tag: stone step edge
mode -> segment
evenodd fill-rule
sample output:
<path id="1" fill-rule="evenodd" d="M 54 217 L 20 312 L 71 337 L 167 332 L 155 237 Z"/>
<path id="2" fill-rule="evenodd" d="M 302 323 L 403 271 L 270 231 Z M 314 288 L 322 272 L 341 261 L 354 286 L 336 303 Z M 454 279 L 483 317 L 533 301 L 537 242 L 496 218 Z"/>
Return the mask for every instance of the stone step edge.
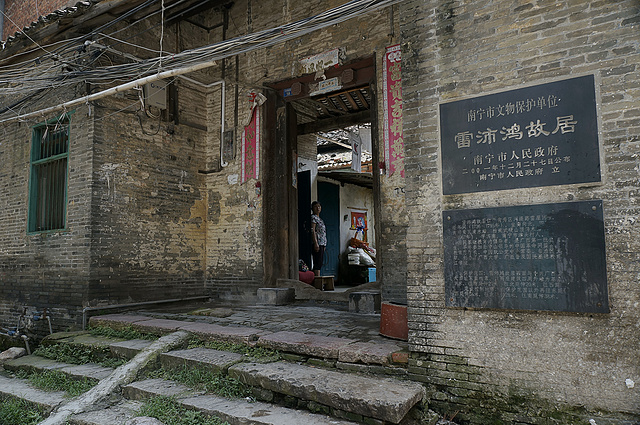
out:
<path id="1" fill-rule="evenodd" d="M 383 378 L 342 372 L 287 362 L 276 362 L 267 364 L 249 363 L 240 363 L 229 368 L 228 375 L 249 386 L 262 388 L 266 394 L 273 393 L 319 403 L 334 409 L 347 411 L 361 416 L 395 423 L 399 423 L 425 396 L 425 388 L 420 384 L 410 381 L 403 381 L 392 378 Z"/>
<path id="2" fill-rule="evenodd" d="M 33 354 L 10 360 L 4 363 L 3 368 L 8 371 L 14 372 L 22 370 L 33 372 L 58 371 L 65 374 L 73 379 L 81 379 L 85 378 L 97 382 L 113 373 L 114 368 L 106 367 L 93 363 L 88 363 L 81 365 L 72 364 L 60 362 Z"/>
<path id="3" fill-rule="evenodd" d="M 137 381 L 122 388 L 124 396 L 131 400 L 143 400 L 150 397 L 163 396 L 172 397 L 184 407 L 197 410 L 208 415 L 215 416 L 232 424 L 253 425 L 357 425 L 355 422 L 329 417 L 321 414 L 289 408 L 273 404 L 243 399 L 229 399 L 209 394 L 194 394 L 184 385 L 169 380 L 149 379 L 142 381 Z"/>
<path id="4" fill-rule="evenodd" d="M 155 340 L 143 339 L 126 339 L 115 337 L 92 335 L 90 331 L 78 331 L 76 332 L 63 332 L 55 333 L 44 338 L 41 344 L 43 346 L 63 345 L 80 346 L 90 349 L 95 352 L 103 353 L 106 348 L 110 353 L 110 357 L 121 358 L 129 360 L 147 346 L 151 344 Z M 81 338 L 85 336 L 88 338 L 85 342 Z"/>
<path id="5" fill-rule="evenodd" d="M 312 358 L 327 359 L 336 359 L 343 363 L 378 365 L 389 367 L 406 368 L 408 363 L 408 352 L 400 347 L 396 350 L 390 350 L 380 355 L 367 355 L 367 349 L 373 349 L 381 344 L 357 342 L 353 340 L 343 338 L 325 337 L 295 332 L 284 331 L 273 333 L 252 329 L 247 333 L 248 338 L 239 338 L 232 332 L 228 335 L 215 334 L 213 339 L 218 340 L 245 344 L 251 346 L 256 345 L 285 352 Z M 206 332 L 197 332 L 195 322 L 187 322 L 165 319 L 154 319 L 150 317 L 118 314 L 112 315 L 93 316 L 90 320 L 103 326 L 119 327 L 130 326 L 135 329 L 143 330 L 148 329 L 147 322 L 154 322 L 154 329 L 169 332 L 176 329 L 182 329 L 193 333 L 202 339 L 207 336 Z M 233 331 L 240 329 L 240 327 L 225 327 Z M 224 326 L 215 325 L 222 329 Z"/>
<path id="6" fill-rule="evenodd" d="M 139 410 L 142 404 L 139 401 L 125 400 L 117 404 L 104 408 L 82 413 L 74 414 L 67 418 L 67 423 L 71 425 L 121 425 L 137 416 L 136 411 Z"/>
<path id="7" fill-rule="evenodd" d="M 65 393 L 61 391 L 54 392 L 50 392 L 38 389 L 30 385 L 27 380 L 13 377 L 11 378 L 6 376 L 0 375 L 0 398 L 4 399 L 10 397 L 20 399 L 37 406 L 47 415 L 55 408 L 69 399 L 65 398 Z"/>

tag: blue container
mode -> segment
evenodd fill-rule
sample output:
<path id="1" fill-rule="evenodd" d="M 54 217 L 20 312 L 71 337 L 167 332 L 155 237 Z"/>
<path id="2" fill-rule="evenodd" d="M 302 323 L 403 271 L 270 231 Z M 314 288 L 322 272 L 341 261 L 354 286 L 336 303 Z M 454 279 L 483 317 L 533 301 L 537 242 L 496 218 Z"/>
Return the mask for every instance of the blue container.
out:
<path id="1" fill-rule="evenodd" d="M 376 268 L 372 267 L 370 268 L 368 268 L 368 282 L 372 282 L 376 281 Z"/>

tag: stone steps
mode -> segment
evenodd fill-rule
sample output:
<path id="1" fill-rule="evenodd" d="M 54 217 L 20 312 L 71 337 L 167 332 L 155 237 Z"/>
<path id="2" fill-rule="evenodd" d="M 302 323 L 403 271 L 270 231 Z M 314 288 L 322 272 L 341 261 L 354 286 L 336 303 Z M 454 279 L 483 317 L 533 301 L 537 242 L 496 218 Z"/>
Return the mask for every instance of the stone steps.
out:
<path id="1" fill-rule="evenodd" d="M 348 412 L 358 419 L 372 418 L 396 424 L 402 420 L 413 406 L 423 399 L 424 389 L 419 384 L 393 379 L 358 375 L 285 362 L 276 362 L 267 364 L 247 363 L 238 364 L 229 368 L 229 375 L 246 384 L 289 396 L 330 407 L 334 411 Z"/>
<path id="2" fill-rule="evenodd" d="M 62 372 L 76 379 L 86 378 L 97 382 L 107 377 L 113 372 L 113 368 L 104 367 L 97 364 L 89 363 L 82 365 L 75 365 L 59 362 L 32 354 L 5 362 L 4 367 L 6 370 L 13 371 L 25 370 L 31 372 L 38 372 L 54 370 Z"/>
<path id="3" fill-rule="evenodd" d="M 242 354 L 227 352 L 204 348 L 191 348 L 193 349 L 176 350 L 161 354 L 159 358 L 161 366 L 168 369 L 177 368 L 184 366 L 191 367 L 205 366 L 209 369 L 215 372 L 227 373 L 228 369 L 232 366 L 243 361 L 244 357 Z"/>
<path id="4" fill-rule="evenodd" d="M 122 425 L 136 416 L 136 411 L 141 407 L 141 402 L 126 400 L 105 409 L 100 409 L 88 412 L 73 415 L 68 418 L 67 423 L 71 425 Z"/>
<path id="5" fill-rule="evenodd" d="M 133 339 L 135 340 L 129 340 L 118 342 L 113 343 L 109 345 L 112 357 L 128 359 L 132 359 L 137 354 L 153 342 L 149 340 Z"/>
<path id="6" fill-rule="evenodd" d="M 46 413 L 49 412 L 68 399 L 65 398 L 65 393 L 61 391 L 57 392 L 48 392 L 34 388 L 26 380 L 0 375 L 0 398 L 13 397 L 25 400 L 37 406 Z"/>
<path id="7" fill-rule="evenodd" d="M 358 375 L 281 361 L 272 363 L 241 363 L 243 356 L 204 348 L 193 349 L 174 351 L 160 355 L 160 362 L 168 368 L 186 365 L 193 368 L 202 367 L 221 372 L 228 371 L 228 375 L 248 385 L 268 391 L 260 393 L 263 399 L 273 399 L 273 394 L 293 397 L 306 403 L 311 402 L 325 407 L 336 416 L 347 415 L 361 421 L 371 418 L 392 423 L 399 423 L 414 405 L 423 398 L 423 387 L 415 383 L 393 379 Z"/>
<path id="8" fill-rule="evenodd" d="M 286 425 L 345 424 L 363 423 L 377 425 L 400 423 L 423 397 L 424 389 L 419 384 L 390 377 L 404 368 L 389 364 L 397 346 L 392 344 L 388 346 L 292 332 L 258 333 L 254 330 L 231 329 L 222 331 L 223 326 L 135 317 L 133 321 L 145 323 L 144 327 L 163 334 L 172 329 L 191 330 L 204 340 L 216 340 L 220 334 L 227 335 L 222 340 L 282 350 L 299 363 L 284 361 L 263 363 L 240 354 L 204 348 L 176 349 L 159 355 L 153 367 L 174 368 L 204 368 L 228 375 L 252 387 L 256 400 L 231 400 L 208 394 L 203 394 L 175 382 L 155 379 L 134 382 L 122 387 L 122 394 L 111 401 L 117 405 L 73 416 L 68 422 L 79 425 L 102 425 L 124 423 L 121 419 L 133 417 L 136 403 L 145 398 L 163 395 L 177 398 L 183 406 L 216 416 L 232 424 Z M 112 374 L 113 369 L 93 364 L 72 365 L 30 355 L 8 361 L 3 365 L 6 370 L 58 370 L 77 378 L 84 377 L 99 381 Z M 73 335 L 51 337 L 50 343 L 68 344 L 94 348 L 115 357 L 130 359 L 153 342 L 144 340 L 126 340 L 98 337 L 77 333 Z M 50 410 L 64 400 L 60 394 L 54 394 L 50 402 L 37 401 L 48 399 L 44 392 L 29 387 L 28 383 L 16 379 L 4 378 L 11 381 L 13 392 L 34 395 L 35 400 L 27 399 Z M 371 370 L 387 376 L 360 375 L 351 372 Z M 117 316 L 116 326 L 127 326 L 129 317 Z M 123 395 L 127 400 L 117 401 Z M 110 323 L 103 319 L 100 324 Z"/>
<path id="9" fill-rule="evenodd" d="M 203 395 L 193 394 L 189 388 L 174 382 L 156 379 L 138 381 L 123 387 L 123 394 L 127 397 L 134 400 L 142 400 L 149 397 L 160 396 L 174 397 L 179 403 L 186 407 L 197 410 L 208 415 L 215 416 L 234 425 L 356 425 L 356 423 L 309 412 L 297 410 L 261 402 L 250 402 L 244 399 L 228 399 L 212 395 Z"/>
<path id="10" fill-rule="evenodd" d="M 77 332 L 66 332 L 49 335 L 43 339 L 41 346 L 50 346 L 59 344 L 85 348 L 101 354 L 106 354 L 118 358 L 131 359 L 140 351 L 151 344 L 153 340 L 145 340 L 139 339 L 127 340 L 119 338 L 92 335 L 87 331 L 81 331 Z"/>
<path id="11" fill-rule="evenodd" d="M 77 346 L 88 347 L 96 349 L 107 347 L 116 342 L 126 341 L 120 338 L 107 337 L 91 335 L 88 331 L 77 331 L 75 332 L 62 332 L 49 335 L 44 338 L 41 343 L 42 346 L 49 346 L 57 344 L 69 344 Z"/>
<path id="12" fill-rule="evenodd" d="M 246 327 L 221 326 L 215 324 L 164 319 L 154 319 L 150 317 L 120 314 L 95 316 L 90 319 L 90 325 L 118 328 L 131 327 L 136 330 L 164 334 L 178 330 L 184 330 L 192 333 L 203 340 L 214 340 L 260 346 L 298 355 L 348 363 L 371 365 L 405 369 L 406 362 L 395 360 L 395 355 L 403 351 L 400 347 L 392 342 L 380 343 L 357 342 L 352 339 L 315 335 L 288 331 L 272 332 Z"/>

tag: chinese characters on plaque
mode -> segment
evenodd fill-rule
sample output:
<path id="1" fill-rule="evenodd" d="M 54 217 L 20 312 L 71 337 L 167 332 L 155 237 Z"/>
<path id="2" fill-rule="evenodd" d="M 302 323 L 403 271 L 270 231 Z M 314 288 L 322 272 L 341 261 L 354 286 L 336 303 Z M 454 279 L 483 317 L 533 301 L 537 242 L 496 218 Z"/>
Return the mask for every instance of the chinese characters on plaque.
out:
<path id="1" fill-rule="evenodd" d="M 443 211 L 443 229 L 446 305 L 450 307 L 484 308 L 609 313 L 602 200 L 552 204 Z M 447 195 L 557 185 L 600 182 L 601 174 L 594 75 L 589 75 L 447 103 L 440 105 L 440 124 L 443 194 Z"/>
<path id="2" fill-rule="evenodd" d="M 594 77 L 591 75 L 457 101 L 440 105 L 440 121 L 443 177 L 443 191 L 444 195 L 529 187 L 596 182 L 601 180 Z"/>
<path id="3" fill-rule="evenodd" d="M 604 313 L 609 312 L 602 200 L 564 203 L 461 210 L 448 210 L 443 212 L 446 306 L 457 307 L 540 310 Z"/>
<path id="4" fill-rule="evenodd" d="M 401 52 L 400 45 L 387 47 L 384 59 L 383 82 L 384 135 L 384 140 L 386 167 L 390 176 L 397 172 L 404 178 L 404 155 L 403 124 L 401 76 Z"/>
<path id="5" fill-rule="evenodd" d="M 252 116 L 248 125 L 244 127 L 242 135 L 242 156 L 241 179 L 241 183 L 253 178 L 257 179 L 259 175 L 259 163 L 260 141 L 260 106 L 256 106 L 251 110 Z"/>

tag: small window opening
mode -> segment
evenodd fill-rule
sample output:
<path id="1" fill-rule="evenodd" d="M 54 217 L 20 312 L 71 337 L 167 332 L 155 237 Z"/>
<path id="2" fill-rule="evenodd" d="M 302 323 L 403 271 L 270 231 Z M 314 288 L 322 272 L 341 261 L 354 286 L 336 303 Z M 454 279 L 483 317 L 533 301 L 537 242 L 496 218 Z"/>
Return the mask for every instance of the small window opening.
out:
<path id="1" fill-rule="evenodd" d="M 64 229 L 66 220 L 67 175 L 69 136 L 69 123 L 68 116 L 52 122 L 36 126 L 33 130 L 31 157 L 31 174 L 28 231 L 33 232 L 47 231 Z"/>

